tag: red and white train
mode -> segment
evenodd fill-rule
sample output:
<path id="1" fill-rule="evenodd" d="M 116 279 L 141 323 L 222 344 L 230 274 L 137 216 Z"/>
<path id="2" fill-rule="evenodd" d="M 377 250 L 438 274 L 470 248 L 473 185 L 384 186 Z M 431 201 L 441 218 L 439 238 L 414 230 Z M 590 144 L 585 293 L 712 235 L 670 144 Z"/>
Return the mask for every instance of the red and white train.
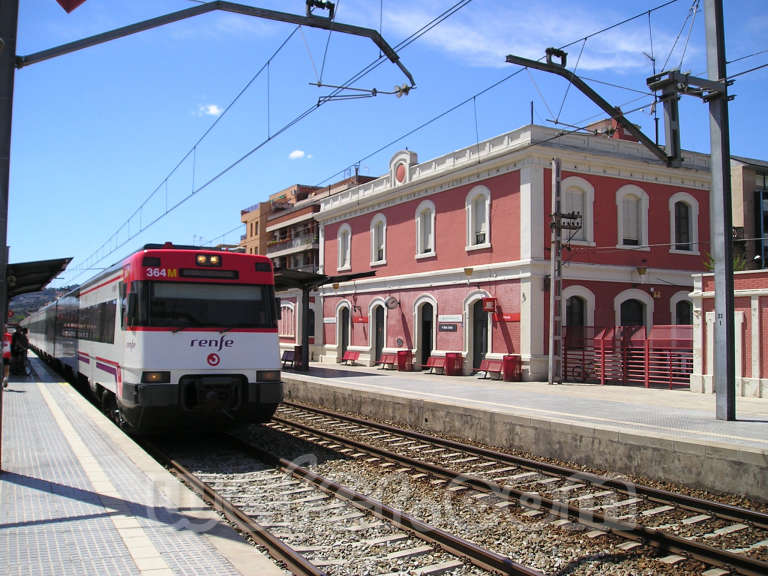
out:
<path id="1" fill-rule="evenodd" d="M 87 382 L 102 408 L 129 431 L 141 434 L 188 426 L 219 425 L 269 421 L 282 397 L 276 305 L 272 264 L 267 257 L 168 244 L 148 245 L 23 321 L 29 329 L 30 346 L 38 355 L 56 364 L 70 376 Z"/>

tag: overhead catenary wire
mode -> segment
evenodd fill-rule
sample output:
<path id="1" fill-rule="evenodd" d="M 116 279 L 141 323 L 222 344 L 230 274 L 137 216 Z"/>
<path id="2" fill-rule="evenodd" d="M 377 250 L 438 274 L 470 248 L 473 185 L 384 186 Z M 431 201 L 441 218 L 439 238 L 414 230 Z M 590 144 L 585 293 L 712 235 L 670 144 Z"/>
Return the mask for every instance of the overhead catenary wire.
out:
<path id="1" fill-rule="evenodd" d="M 133 233 L 128 232 L 128 236 L 120 243 L 119 235 L 130 223 L 135 216 L 141 216 L 142 209 L 161 187 L 156 188 L 124 224 L 84 261 L 84 266 L 77 269 L 82 270 L 100 262 L 156 223 L 240 164 L 275 138 L 317 110 L 326 101 L 320 101 L 306 109 L 275 132 L 269 133 L 266 139 L 259 143 L 173 205 L 167 208 L 165 212 L 146 223 L 140 224 L 139 230 Z M 296 26 L 278 49 L 247 84 L 195 144 L 163 181 L 166 185 L 171 175 L 179 168 L 218 122 L 263 71 L 269 68 L 269 64 L 300 27 Z M 473 0 L 460 0 L 398 45 L 403 47 L 408 45 L 465 6 Z M 369 73 L 388 59 L 385 55 L 381 55 L 371 63 L 331 92 L 332 95 L 341 93 L 344 89 Z M 76 275 L 73 279 L 79 278 L 83 273 Z"/>
<path id="2" fill-rule="evenodd" d="M 474 99 L 498 87 L 528 68 L 520 68 L 447 109 L 382 145 L 368 154 L 360 158 L 317 183 L 322 186 L 347 171 L 353 166 L 371 158 L 410 136 L 420 131 L 467 104 Z M 642 17 L 661 10 L 681 0 L 669 0 L 647 10 L 586 35 L 577 40 L 568 43 L 560 47 L 561 50 L 609 31 Z M 653 93 L 625 87 L 604 82 L 601 83 L 639 93 L 649 97 L 656 97 Z M 397 47 L 407 46 L 411 42 L 407 39 Z M 545 105 L 553 117 L 554 115 L 545 100 Z M 627 103 L 633 103 L 641 98 L 636 98 Z M 649 107 L 644 105 L 641 109 Z M 632 112 L 623 112 L 627 114 Z"/>
<path id="3" fill-rule="evenodd" d="M 472 101 L 474 103 L 479 96 L 491 91 L 514 77 L 527 68 L 520 68 L 469 97 L 384 144 L 373 151 L 319 182 L 318 185 L 322 185 L 334 179 L 348 171 L 351 166 L 358 165 L 387 149 L 408 137 L 424 129 Z M 648 10 L 627 18 L 562 46 L 561 50 L 616 28 L 646 15 L 650 18 L 651 14 L 678 2 L 680 0 L 669 0 Z M 397 45 L 395 49 L 400 51 L 422 36 L 432 28 L 459 9 L 470 2 L 466 1 L 458 3 L 445 11 L 431 22 L 420 29 Z M 622 107 L 636 102 L 644 97 L 656 97 L 653 93 L 592 79 L 592 81 L 644 95 L 621 104 Z M 584 131 L 586 127 L 576 127 L 572 130 L 564 132 L 554 138 L 555 139 L 570 133 Z M 625 115 L 644 109 L 653 104 L 651 102 L 635 109 L 624 111 Z M 587 120 L 576 123 L 581 125 Z M 590 118 L 599 118 L 599 114 Z M 373 63 L 374 67 L 379 63 Z M 476 140 L 480 138 L 478 133 Z"/>
<path id="4" fill-rule="evenodd" d="M 321 103 L 317 104 L 305 110 L 273 134 L 269 134 L 267 139 L 258 144 L 172 206 L 163 214 L 141 226 L 140 230 L 121 243 L 117 243 L 117 233 L 103 244 L 97 253 L 114 239 L 115 247 L 98 259 L 96 263 L 101 262 L 104 258 L 166 216 L 194 195 L 205 189 L 222 176 L 237 166 L 277 136 L 305 118 L 320 107 Z M 424 123 L 359 161 L 369 158 L 387 147 L 429 125 L 472 100 L 503 83 L 521 71 L 520 69 L 497 82 L 441 114 Z M 396 50 L 401 50 L 405 48 L 450 16 L 471 2 L 471 0 L 463 0 L 445 11 L 432 21 L 397 45 Z M 648 13 L 661 9 L 679 0 L 669 0 L 663 4 L 600 30 L 571 43 L 564 45 L 563 48 L 567 47 L 617 27 Z M 378 58 L 347 81 L 343 86 L 349 86 L 383 63 L 384 58 Z M 220 119 L 220 116 L 209 129 L 203 137 L 209 133 Z M 339 93 L 343 88 L 336 88 L 332 93 Z M 232 107 L 232 102 L 225 111 Z M 293 30 L 291 36 L 297 31 Z M 182 161 L 174 170 L 184 162 Z M 143 208 L 143 204 L 137 212 Z"/>

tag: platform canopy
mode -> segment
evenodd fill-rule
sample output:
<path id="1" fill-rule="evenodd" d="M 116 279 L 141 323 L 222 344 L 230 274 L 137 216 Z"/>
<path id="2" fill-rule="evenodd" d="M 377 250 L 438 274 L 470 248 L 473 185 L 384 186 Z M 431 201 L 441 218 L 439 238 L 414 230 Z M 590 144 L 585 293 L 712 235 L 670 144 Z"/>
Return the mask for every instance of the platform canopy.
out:
<path id="1" fill-rule="evenodd" d="M 7 295 L 9 300 L 18 295 L 41 290 L 47 286 L 54 278 L 65 270 L 73 258 L 56 259 L 30 262 L 12 263 L 7 266 Z"/>
<path id="2" fill-rule="evenodd" d="M 375 271 L 364 272 L 352 274 L 333 276 L 329 276 L 312 272 L 306 272 L 295 270 L 286 269 L 275 271 L 275 290 L 279 292 L 291 289 L 295 289 L 312 290 L 324 285 L 340 283 L 360 278 L 370 277 L 375 275 Z"/>

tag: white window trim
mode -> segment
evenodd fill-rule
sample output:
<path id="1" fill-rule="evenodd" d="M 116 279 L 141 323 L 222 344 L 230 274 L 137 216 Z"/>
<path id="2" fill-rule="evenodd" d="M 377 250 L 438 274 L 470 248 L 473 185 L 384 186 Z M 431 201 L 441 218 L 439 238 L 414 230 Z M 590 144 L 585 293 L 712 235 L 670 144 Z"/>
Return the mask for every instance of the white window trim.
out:
<path id="1" fill-rule="evenodd" d="M 620 326 L 621 316 L 621 306 L 626 300 L 635 299 L 645 303 L 645 324 L 648 335 L 653 325 L 654 311 L 654 300 L 648 292 L 638 289 L 627 289 L 617 295 L 614 300 L 614 310 L 615 314 L 614 321 L 614 326 Z"/>
<path id="2" fill-rule="evenodd" d="M 465 198 L 466 226 L 466 251 L 470 251 L 491 248 L 491 195 L 490 190 L 486 187 L 481 185 L 473 187 Z M 479 197 L 485 198 L 485 213 L 486 235 L 485 242 L 476 244 L 472 242 L 476 232 L 473 211 L 474 202 Z"/>
<path id="3" fill-rule="evenodd" d="M 698 240 L 698 221 L 699 207 L 698 202 L 691 194 L 684 192 L 679 192 L 670 197 L 669 202 L 670 224 L 670 248 L 669 253 L 673 254 L 694 255 L 700 255 Z M 675 224 L 675 204 L 681 201 L 688 205 L 690 210 L 691 234 L 690 242 L 692 250 L 680 250 L 675 248 L 675 237 L 676 233 Z"/>
<path id="4" fill-rule="evenodd" d="M 296 337 L 296 328 L 297 320 L 296 307 L 294 303 L 290 302 L 281 302 L 280 309 L 281 307 L 281 317 L 282 315 L 282 310 L 289 310 L 293 316 L 293 321 L 289 327 L 292 332 L 286 333 L 279 332 L 278 335 L 280 337 Z M 283 326 L 279 326 L 280 329 Z"/>
<path id="5" fill-rule="evenodd" d="M 436 227 L 435 223 L 436 217 L 436 209 L 434 203 L 428 199 L 419 204 L 415 212 L 416 230 L 416 259 L 431 258 L 436 256 L 435 240 L 436 236 Z M 422 252 L 421 235 L 421 214 L 426 209 L 430 209 L 431 225 L 431 232 L 430 244 L 431 252 Z"/>
<path id="6" fill-rule="evenodd" d="M 340 226 L 337 235 L 337 271 L 344 271 L 351 270 L 351 251 L 352 237 L 350 225 L 345 223 Z M 346 253 L 343 260 L 341 251 L 342 245 L 341 239 L 344 232 L 348 233 L 348 239 L 346 249 Z"/>
<path id="7" fill-rule="evenodd" d="M 368 316 L 368 353 L 371 359 L 373 359 L 375 354 L 375 311 L 378 306 L 383 307 L 383 327 L 382 332 L 383 338 L 382 349 L 383 351 L 387 349 L 388 325 L 388 313 L 389 311 L 383 298 L 378 297 L 375 298 L 369 303 L 367 312 Z"/>
<path id="8" fill-rule="evenodd" d="M 618 189 L 616 193 L 618 235 L 616 247 L 620 249 L 640 251 L 650 251 L 648 236 L 648 218 L 649 198 L 647 193 L 639 187 L 630 183 Z M 640 231 L 641 237 L 637 246 L 623 244 L 623 240 L 624 236 L 623 232 L 623 200 L 626 195 L 634 195 L 640 198 Z"/>
<path id="9" fill-rule="evenodd" d="M 677 291 L 670 299 L 670 325 L 676 325 L 676 307 L 679 302 L 684 301 L 691 303 L 693 312 L 693 301 L 688 291 Z"/>
<path id="10" fill-rule="evenodd" d="M 469 321 L 472 315 L 472 308 L 478 301 L 491 296 L 486 290 L 475 290 L 466 296 L 463 303 L 463 323 L 464 327 L 463 332 L 463 348 L 462 352 L 465 360 L 469 357 L 470 351 L 474 354 L 474 350 L 470 350 L 473 342 L 473 332 L 474 328 Z M 487 354 L 494 354 L 493 343 L 493 321 L 489 319 L 487 325 L 487 332 L 486 336 L 488 344 Z M 492 314 L 489 312 L 483 312 L 483 314 Z"/>
<path id="11" fill-rule="evenodd" d="M 387 264 L 387 227 L 386 218 L 384 214 L 379 213 L 372 219 L 370 229 L 370 238 L 371 250 L 370 255 L 371 257 L 370 266 L 379 266 Z M 375 229 L 378 223 L 383 223 L 382 240 L 382 246 L 383 258 L 380 260 L 376 260 Z"/>
<path id="12" fill-rule="evenodd" d="M 584 240 L 573 238 L 568 242 L 573 245 L 595 246 L 594 235 L 594 187 L 586 180 L 577 176 L 571 176 L 561 181 L 561 189 L 563 198 L 570 188 L 580 188 L 584 193 L 584 211 L 582 214 L 582 227 L 584 231 Z M 569 231 L 565 230 L 562 233 L 562 241 L 567 241 L 569 236 Z"/>
<path id="13" fill-rule="evenodd" d="M 585 326 L 594 326 L 595 303 L 596 299 L 594 293 L 584 286 L 576 285 L 572 285 L 565 288 L 562 293 L 563 311 L 565 309 L 568 299 L 575 296 L 583 299 L 586 305 L 585 314 Z M 561 313 L 561 321 L 563 326 L 566 326 L 566 315 Z"/>

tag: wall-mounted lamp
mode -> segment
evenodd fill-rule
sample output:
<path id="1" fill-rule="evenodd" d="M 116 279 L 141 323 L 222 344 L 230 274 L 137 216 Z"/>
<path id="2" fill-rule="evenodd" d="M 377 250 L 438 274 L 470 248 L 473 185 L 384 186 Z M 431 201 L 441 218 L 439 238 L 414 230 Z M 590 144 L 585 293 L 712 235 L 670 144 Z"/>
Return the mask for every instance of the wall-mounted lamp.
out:
<path id="1" fill-rule="evenodd" d="M 338 289 L 339 288 L 339 284 L 337 283 L 333 283 L 332 286 L 334 290 Z"/>
<path id="2" fill-rule="evenodd" d="M 636 269 L 637 273 L 641 276 L 644 276 L 647 272 L 647 268 L 644 266 L 638 266 Z"/>
<path id="3" fill-rule="evenodd" d="M 473 268 L 469 267 L 465 267 L 464 270 L 464 272 L 467 277 L 471 276 L 473 272 Z"/>

